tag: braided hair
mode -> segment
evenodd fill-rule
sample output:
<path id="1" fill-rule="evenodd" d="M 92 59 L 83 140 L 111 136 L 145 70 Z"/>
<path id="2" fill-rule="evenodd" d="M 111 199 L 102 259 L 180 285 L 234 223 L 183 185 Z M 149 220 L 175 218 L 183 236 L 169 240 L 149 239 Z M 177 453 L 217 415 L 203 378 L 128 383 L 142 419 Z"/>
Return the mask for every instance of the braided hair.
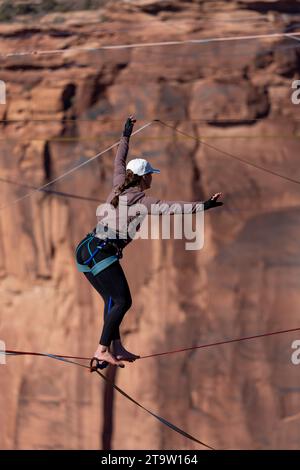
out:
<path id="1" fill-rule="evenodd" d="M 114 190 L 115 194 L 111 202 L 114 208 L 117 208 L 119 203 L 119 197 L 122 193 L 124 191 L 128 188 L 138 186 L 140 183 L 142 178 L 143 177 L 133 173 L 129 168 L 126 172 L 125 179 L 123 183 L 121 184 Z"/>

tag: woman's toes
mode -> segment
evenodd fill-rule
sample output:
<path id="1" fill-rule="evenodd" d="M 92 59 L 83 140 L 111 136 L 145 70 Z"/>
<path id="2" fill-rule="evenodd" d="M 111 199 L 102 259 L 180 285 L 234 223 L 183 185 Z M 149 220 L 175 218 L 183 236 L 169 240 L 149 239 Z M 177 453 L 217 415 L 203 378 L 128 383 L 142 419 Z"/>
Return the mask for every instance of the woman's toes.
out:
<path id="1" fill-rule="evenodd" d="M 121 356 L 117 356 L 117 359 L 120 360 L 129 362 L 133 362 L 137 359 L 133 357 L 129 357 L 122 355 Z"/>

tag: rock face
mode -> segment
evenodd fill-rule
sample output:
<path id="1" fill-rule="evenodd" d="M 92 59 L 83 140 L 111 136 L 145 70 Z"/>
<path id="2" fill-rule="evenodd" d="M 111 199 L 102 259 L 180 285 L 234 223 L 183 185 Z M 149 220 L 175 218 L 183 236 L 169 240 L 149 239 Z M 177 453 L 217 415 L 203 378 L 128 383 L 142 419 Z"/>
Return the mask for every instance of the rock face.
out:
<path id="1" fill-rule="evenodd" d="M 39 187 L 118 141 L 126 116 L 135 112 L 138 126 L 157 118 L 198 139 L 191 139 L 155 122 L 131 140 L 129 157 L 144 156 L 163 171 L 154 181 L 151 193 L 168 199 L 203 200 L 217 191 L 224 192 L 225 207 L 205 213 L 205 245 L 201 251 L 187 251 L 181 240 L 138 240 L 129 246 L 122 261 L 132 291 L 133 305 L 121 326 L 127 348 L 142 355 L 274 331 L 300 327 L 299 313 L 300 261 L 298 238 L 300 223 L 300 186 L 230 157 L 228 153 L 296 180 L 300 180 L 298 157 L 300 105 L 292 104 L 292 81 L 300 78 L 300 57 L 296 39 L 280 38 L 100 50 L 92 52 L 73 49 L 108 45 L 131 44 L 297 31 L 299 1 L 172 1 L 138 0 L 121 3 L 116 11 L 114 2 L 99 2 L 94 10 L 24 14 L 0 26 L 1 52 L 67 49 L 64 54 L 1 56 L 1 79 L 7 83 L 7 105 L 1 105 L 1 206 L 0 245 L 0 339 L 5 341 L 7 349 L 28 350 L 90 357 L 96 348 L 102 322 L 103 302 L 74 267 L 73 252 L 78 242 L 95 224 L 96 200 L 103 200 L 110 190 L 114 150 L 59 181 L 51 189 L 93 198 L 94 202 L 39 191 L 10 206 L 30 190 L 22 185 Z M 217 449 L 299 449 L 300 413 L 300 381 L 298 368 L 291 363 L 291 342 L 300 337 L 298 332 L 142 360 L 117 373 L 115 382 L 147 407 Z M 0 366 L 1 404 L 0 449 L 97 449 L 102 447 L 102 433 L 109 428 L 106 419 L 113 421 L 112 449 L 193 449 L 199 447 L 163 426 L 117 394 L 111 413 L 103 414 L 104 384 L 85 369 L 43 358 L 27 356 L 7 358 L 7 366 Z"/>

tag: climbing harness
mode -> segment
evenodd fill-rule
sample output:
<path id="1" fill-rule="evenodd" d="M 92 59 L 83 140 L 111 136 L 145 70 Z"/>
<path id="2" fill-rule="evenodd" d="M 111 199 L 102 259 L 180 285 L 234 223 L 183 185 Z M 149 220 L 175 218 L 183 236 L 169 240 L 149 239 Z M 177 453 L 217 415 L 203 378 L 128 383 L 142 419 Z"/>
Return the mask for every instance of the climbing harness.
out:
<path id="1" fill-rule="evenodd" d="M 77 268 L 79 272 L 87 273 L 91 273 L 95 276 L 109 266 L 115 262 L 122 258 L 122 249 L 118 246 L 116 242 L 111 239 L 107 238 L 102 241 L 92 253 L 90 248 L 90 244 L 96 237 L 94 230 L 93 232 L 87 234 L 84 240 L 80 243 L 76 249 L 76 262 Z M 113 246 L 116 250 L 116 254 L 108 257 L 98 262 L 94 259 L 96 255 L 103 247 Z M 83 245 L 87 244 L 88 251 L 90 256 L 83 264 L 77 261 L 77 253 Z M 93 260 L 94 265 L 91 268 L 87 265 Z M 101 241 L 99 238 L 99 242 Z"/>

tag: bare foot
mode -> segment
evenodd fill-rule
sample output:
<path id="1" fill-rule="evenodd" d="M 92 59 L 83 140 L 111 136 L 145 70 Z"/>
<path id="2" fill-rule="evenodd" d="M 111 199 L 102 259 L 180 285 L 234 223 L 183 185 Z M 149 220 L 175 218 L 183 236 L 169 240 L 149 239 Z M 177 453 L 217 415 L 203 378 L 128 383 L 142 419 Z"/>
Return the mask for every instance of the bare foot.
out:
<path id="1" fill-rule="evenodd" d="M 118 366 L 123 368 L 126 366 L 112 354 L 107 350 L 106 351 L 102 351 L 98 348 L 94 355 L 99 361 L 103 362 L 107 362 L 110 364 Z"/>
<path id="2" fill-rule="evenodd" d="M 122 360 L 132 362 L 136 361 L 135 360 L 140 358 L 141 357 L 132 353 L 131 353 L 124 348 L 119 342 L 119 344 L 115 344 L 114 342 L 113 348 L 113 352 L 117 360 Z"/>

